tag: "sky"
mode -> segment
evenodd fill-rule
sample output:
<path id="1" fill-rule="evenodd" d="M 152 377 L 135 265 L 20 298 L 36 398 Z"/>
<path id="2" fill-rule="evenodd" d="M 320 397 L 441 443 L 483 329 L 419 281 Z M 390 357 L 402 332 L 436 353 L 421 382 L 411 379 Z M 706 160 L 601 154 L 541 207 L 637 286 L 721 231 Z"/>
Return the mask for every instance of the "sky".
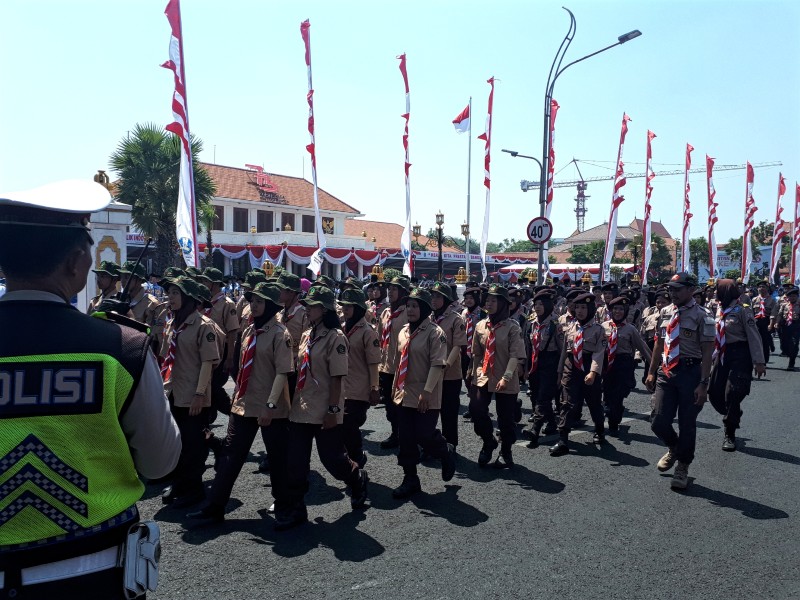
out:
<path id="1" fill-rule="evenodd" d="M 205 144 L 200 160 L 236 167 L 257 163 L 274 174 L 312 178 L 307 153 L 307 79 L 299 23 L 310 18 L 319 186 L 374 220 L 402 223 L 405 215 L 403 130 L 404 92 L 397 56 L 406 52 L 410 85 L 411 222 L 429 230 L 439 209 L 445 214 L 445 234 L 457 237 L 467 216 L 468 135 L 457 135 L 451 122 L 473 97 L 473 138 L 483 132 L 491 75 L 496 78 L 492 136 L 490 241 L 525 238 L 527 221 L 538 215 L 538 192 L 521 192 L 520 179 L 538 180 L 536 163 L 502 153 L 502 147 L 541 157 L 545 83 L 551 63 L 570 23 L 561 0 L 423 1 L 392 3 L 319 0 L 300 1 L 182 0 L 182 12 L 190 129 Z M 754 195 L 758 208 L 755 221 L 775 219 L 779 170 L 785 175 L 784 218 L 793 218 L 795 181 L 800 180 L 800 2 L 696 0 L 565 0 L 577 19 L 577 31 L 563 64 L 614 43 L 619 35 L 638 28 L 643 36 L 570 67 L 557 81 L 554 96 L 560 106 L 555 129 L 556 181 L 578 179 L 572 158 L 580 159 L 584 178 L 613 174 L 623 111 L 631 117 L 623 158 L 627 173 L 644 172 L 647 129 L 654 131 L 653 166 L 656 171 L 683 169 L 686 144 L 693 144 L 692 167 L 704 167 L 707 153 L 720 165 L 781 161 L 782 167 L 756 169 Z M 94 176 L 134 124 L 171 122 L 172 73 L 158 66 L 167 59 L 169 33 L 164 0 L 2 0 L 0 19 L 6 26 L 0 40 L 0 190 L 24 189 L 62 179 Z M 714 178 L 718 204 L 717 241 L 742 234 L 745 196 L 745 170 L 720 172 Z M 678 238 L 682 223 L 683 175 L 655 177 L 651 214 Z M 471 236 L 479 240 L 484 215 L 483 141 L 472 139 L 470 189 Z M 554 237 L 566 237 L 575 230 L 575 188 L 556 188 L 553 209 Z M 607 222 L 612 194 L 612 181 L 589 183 L 586 228 Z M 691 174 L 692 237 L 706 235 L 708 221 L 705 173 Z M 623 190 L 626 199 L 619 209 L 620 225 L 643 215 L 645 180 L 630 178 Z"/>

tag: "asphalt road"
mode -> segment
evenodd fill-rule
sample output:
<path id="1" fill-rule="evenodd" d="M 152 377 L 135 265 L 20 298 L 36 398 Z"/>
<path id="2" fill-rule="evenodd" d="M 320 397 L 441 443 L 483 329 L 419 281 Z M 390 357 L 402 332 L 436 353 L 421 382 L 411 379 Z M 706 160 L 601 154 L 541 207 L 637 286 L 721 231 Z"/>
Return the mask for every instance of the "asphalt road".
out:
<path id="1" fill-rule="evenodd" d="M 181 512 L 161 505 L 159 485 L 149 485 L 140 509 L 143 516 L 161 522 L 163 547 L 159 590 L 149 598 L 261 599 L 266 598 L 419 598 L 442 599 L 491 598 L 718 599 L 759 598 L 770 599 L 800 598 L 800 373 L 785 372 L 787 358 L 773 357 L 765 381 L 756 381 L 746 402 L 737 453 L 721 452 L 721 418 L 708 403 L 699 416 L 697 456 L 690 470 L 691 484 L 687 492 L 670 491 L 670 478 L 654 468 L 665 449 L 649 429 L 650 396 L 642 390 L 630 394 L 620 437 L 596 449 L 588 431 L 573 432 L 573 452 L 564 457 L 550 458 L 546 443 L 532 451 L 522 439 L 514 449 L 514 470 L 479 469 L 476 461 L 480 446 L 469 422 L 461 422 L 457 475 L 444 485 L 436 462 L 419 469 L 424 491 L 405 503 L 393 499 L 390 492 L 403 478 L 394 456 L 377 445 L 389 433 L 383 409 L 372 409 L 364 429 L 371 482 L 369 508 L 351 512 L 343 486 L 327 474 L 313 454 L 308 524 L 288 532 L 274 533 L 268 477 L 255 471 L 264 446 L 258 438 L 233 492 L 224 524 L 196 527 Z M 205 477 L 209 485 L 214 474 L 210 457 Z M 217 420 L 216 435 L 224 435 L 224 417 Z M 531 405 L 524 395 L 526 419 Z"/>

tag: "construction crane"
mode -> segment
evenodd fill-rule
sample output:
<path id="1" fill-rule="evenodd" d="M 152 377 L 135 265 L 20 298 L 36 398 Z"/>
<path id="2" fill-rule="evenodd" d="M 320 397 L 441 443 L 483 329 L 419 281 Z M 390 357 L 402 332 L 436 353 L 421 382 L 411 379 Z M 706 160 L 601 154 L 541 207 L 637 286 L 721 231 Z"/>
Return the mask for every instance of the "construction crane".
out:
<path id="1" fill-rule="evenodd" d="M 577 221 L 577 230 L 583 233 L 586 211 L 586 199 L 590 197 L 585 194 L 589 182 L 613 180 L 615 176 L 611 175 L 585 178 L 583 177 L 578 166 L 579 159 L 574 159 L 567 164 L 575 164 L 580 180 L 554 182 L 552 187 L 556 188 L 576 186 L 577 190 L 575 214 Z M 746 168 L 746 164 L 738 165 L 714 165 L 714 172 L 736 170 L 742 170 Z M 521 180 L 520 185 L 523 192 L 539 189 L 540 182 Z M 658 171 L 654 173 L 656 176 L 685 175 L 685 169 Z M 754 168 L 764 168 L 782 166 L 782 162 L 775 162 L 759 163 L 751 165 Z M 624 175 L 626 179 L 646 177 L 646 173 L 633 173 Z M 689 173 L 706 173 L 706 167 L 689 169 Z"/>

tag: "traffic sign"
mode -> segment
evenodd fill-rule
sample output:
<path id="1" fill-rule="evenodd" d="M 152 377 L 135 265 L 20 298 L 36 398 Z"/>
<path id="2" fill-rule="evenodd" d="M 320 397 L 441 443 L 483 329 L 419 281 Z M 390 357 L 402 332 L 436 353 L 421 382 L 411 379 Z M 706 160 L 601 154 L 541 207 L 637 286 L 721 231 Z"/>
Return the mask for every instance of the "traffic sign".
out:
<path id="1" fill-rule="evenodd" d="M 552 235 L 552 223 L 545 217 L 536 217 L 527 225 L 527 235 L 529 240 L 533 243 L 538 244 L 542 244 L 548 241 Z"/>

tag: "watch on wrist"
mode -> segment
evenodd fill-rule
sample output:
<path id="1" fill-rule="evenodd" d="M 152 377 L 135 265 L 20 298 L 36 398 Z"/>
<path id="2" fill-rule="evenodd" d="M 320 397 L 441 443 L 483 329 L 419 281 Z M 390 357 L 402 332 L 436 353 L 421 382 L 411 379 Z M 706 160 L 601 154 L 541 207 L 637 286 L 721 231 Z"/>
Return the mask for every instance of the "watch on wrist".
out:
<path id="1" fill-rule="evenodd" d="M 337 414 L 342 411 L 341 410 L 340 406 L 336 405 L 330 405 L 328 408 L 328 414 Z"/>
<path id="2" fill-rule="evenodd" d="M 708 386 L 710 378 L 707 378 L 703 379 L 699 382 L 701 385 Z"/>
<path id="3" fill-rule="evenodd" d="M 276 409 L 278 405 L 273 402 L 268 402 L 267 404 L 267 408 L 272 409 Z"/>

